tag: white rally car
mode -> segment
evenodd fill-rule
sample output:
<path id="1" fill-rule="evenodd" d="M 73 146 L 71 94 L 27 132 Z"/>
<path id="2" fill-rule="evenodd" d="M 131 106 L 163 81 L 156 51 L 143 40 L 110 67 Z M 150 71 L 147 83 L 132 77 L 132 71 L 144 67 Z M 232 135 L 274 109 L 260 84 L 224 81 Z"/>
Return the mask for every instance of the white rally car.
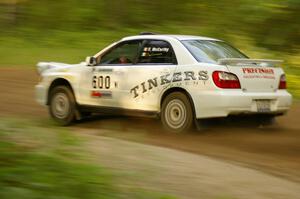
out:
<path id="1" fill-rule="evenodd" d="M 48 105 L 51 116 L 62 125 L 66 125 L 86 114 L 95 113 L 109 113 L 139 116 L 155 116 L 159 118 L 166 129 L 173 132 L 180 132 L 185 131 L 191 127 L 196 119 L 220 117 L 239 114 L 263 114 L 268 119 L 284 114 L 290 107 L 293 97 L 286 91 L 286 78 L 283 70 L 279 67 L 281 61 L 275 60 L 265 60 L 251 59 L 230 45 L 218 39 L 194 36 L 170 35 L 157 35 L 149 33 L 127 37 L 107 47 L 95 55 L 87 58 L 85 62 L 75 65 L 50 62 L 40 62 L 37 66 L 42 80 L 36 86 L 36 97 L 39 104 Z"/>

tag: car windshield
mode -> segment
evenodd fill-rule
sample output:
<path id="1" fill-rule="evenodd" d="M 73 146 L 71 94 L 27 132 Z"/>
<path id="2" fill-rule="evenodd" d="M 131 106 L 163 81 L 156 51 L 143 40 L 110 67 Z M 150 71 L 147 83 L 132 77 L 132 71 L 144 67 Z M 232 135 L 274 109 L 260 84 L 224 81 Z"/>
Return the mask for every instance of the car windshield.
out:
<path id="1" fill-rule="evenodd" d="M 213 63 L 217 63 L 218 60 L 224 58 L 248 58 L 248 57 L 235 48 L 226 43 L 221 41 L 207 40 L 185 40 L 183 41 L 182 42 L 184 46 L 185 46 L 198 62 Z"/>

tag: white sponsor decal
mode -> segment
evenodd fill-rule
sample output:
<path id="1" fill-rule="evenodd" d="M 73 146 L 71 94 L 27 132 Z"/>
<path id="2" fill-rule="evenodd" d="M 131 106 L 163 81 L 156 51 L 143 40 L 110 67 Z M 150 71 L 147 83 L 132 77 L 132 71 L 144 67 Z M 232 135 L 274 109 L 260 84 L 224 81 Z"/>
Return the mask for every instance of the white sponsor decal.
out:
<path id="1" fill-rule="evenodd" d="M 169 50 L 169 48 L 165 47 L 164 48 L 158 47 L 151 47 L 153 48 L 149 47 L 145 47 L 144 50 L 144 52 L 168 52 Z"/>

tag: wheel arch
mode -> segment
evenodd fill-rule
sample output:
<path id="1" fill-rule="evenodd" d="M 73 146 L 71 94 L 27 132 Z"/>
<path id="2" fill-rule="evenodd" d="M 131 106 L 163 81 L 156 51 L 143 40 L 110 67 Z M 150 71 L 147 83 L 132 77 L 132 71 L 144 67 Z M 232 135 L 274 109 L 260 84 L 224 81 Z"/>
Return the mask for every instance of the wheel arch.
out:
<path id="1" fill-rule="evenodd" d="M 174 92 L 180 92 L 186 95 L 189 100 L 190 103 L 192 107 L 194 118 L 195 116 L 195 107 L 194 102 L 192 98 L 192 97 L 187 90 L 181 87 L 173 87 L 171 88 L 170 88 L 164 91 L 162 95 L 161 95 L 159 107 L 160 107 L 159 110 L 159 115 L 161 112 L 162 104 L 165 98 L 170 94 Z"/>
<path id="2" fill-rule="evenodd" d="M 52 89 L 58 86 L 65 86 L 69 87 L 75 99 L 75 103 L 76 101 L 76 99 L 75 94 L 73 88 L 71 84 L 67 79 L 59 77 L 59 78 L 54 79 L 51 84 L 48 90 L 47 96 L 47 100 L 46 105 L 49 105 L 50 99 L 50 93 Z"/>

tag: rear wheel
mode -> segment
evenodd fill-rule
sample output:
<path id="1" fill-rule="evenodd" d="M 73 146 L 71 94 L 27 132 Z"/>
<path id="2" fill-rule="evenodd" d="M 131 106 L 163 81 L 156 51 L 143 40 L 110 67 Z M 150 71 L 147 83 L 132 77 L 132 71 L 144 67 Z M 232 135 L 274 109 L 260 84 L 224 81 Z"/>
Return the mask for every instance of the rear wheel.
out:
<path id="1" fill-rule="evenodd" d="M 65 86 L 57 86 L 50 91 L 50 98 L 49 111 L 52 118 L 59 124 L 64 126 L 69 124 L 74 121 L 75 117 L 76 109 L 75 99 L 73 94 L 70 88 Z"/>
<path id="2" fill-rule="evenodd" d="M 176 92 L 169 94 L 164 100 L 162 104 L 161 120 L 164 127 L 167 131 L 176 133 L 180 133 L 188 131 L 193 125 L 193 121 L 194 116 L 192 107 L 190 102 L 188 98 L 184 93 L 179 92 Z"/>

